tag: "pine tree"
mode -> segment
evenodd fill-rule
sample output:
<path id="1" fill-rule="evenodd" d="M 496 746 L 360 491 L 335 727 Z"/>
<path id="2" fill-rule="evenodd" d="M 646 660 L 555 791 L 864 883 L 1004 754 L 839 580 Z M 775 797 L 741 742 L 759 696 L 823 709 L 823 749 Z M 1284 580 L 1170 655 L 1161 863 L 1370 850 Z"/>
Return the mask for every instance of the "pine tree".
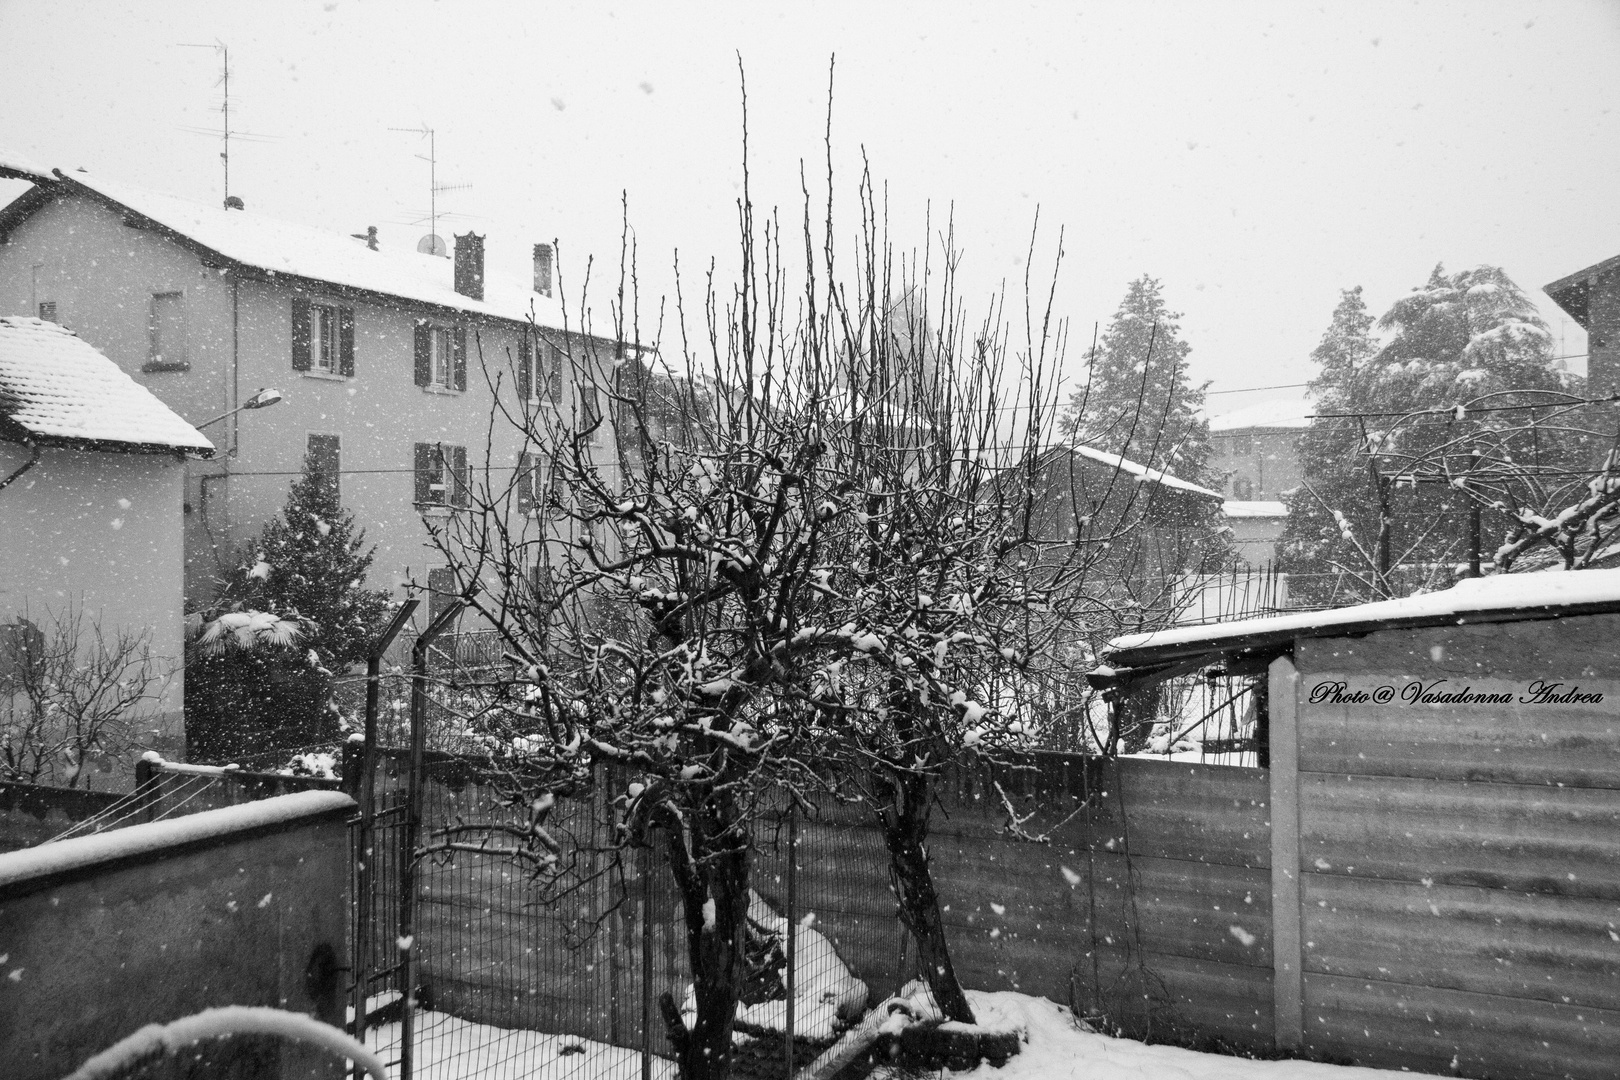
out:
<path id="1" fill-rule="evenodd" d="M 371 638 L 379 629 L 389 601 L 386 592 L 363 587 L 376 549 L 365 549 L 363 530 L 357 530 L 352 513 L 341 507 L 336 479 L 325 474 L 310 456 L 292 487 L 282 515 L 267 524 L 253 553 L 254 562 L 228 595 L 244 607 L 286 615 L 297 614 L 314 626 L 304 645 L 315 650 L 325 666 L 335 672 L 364 661 Z"/>
<path id="2" fill-rule="evenodd" d="M 1075 441 L 1127 457 L 1194 482 L 1206 480 L 1209 445 L 1207 422 L 1201 418 L 1205 388 L 1190 383 L 1188 357 L 1192 347 L 1178 337 L 1180 313 L 1167 311 L 1158 279 L 1145 275 L 1130 284 L 1122 302 L 1090 358 L 1088 382 L 1072 394 L 1064 429 Z"/>
<path id="3" fill-rule="evenodd" d="M 1451 409 L 1490 394 L 1493 408 L 1546 400 L 1522 392 L 1578 389 L 1573 379 L 1554 365 L 1549 334 L 1529 299 L 1500 268 L 1485 266 L 1452 274 L 1437 266 L 1424 286 L 1395 302 L 1376 325 L 1388 336 L 1378 348 L 1359 288 L 1343 292 L 1326 335 L 1311 357 L 1321 368 L 1311 387 L 1318 413 L 1341 418 L 1317 420 L 1300 441 L 1304 483 L 1290 499 L 1290 518 L 1279 545 L 1279 564 L 1292 574 L 1291 593 L 1317 603 L 1354 601 L 1450 581 L 1451 567 L 1461 556 L 1469 498 L 1451 485 L 1410 483 L 1414 462 L 1447 455 L 1466 458 L 1469 446 L 1489 441 L 1499 454 L 1541 467 L 1576 462 L 1584 446 L 1561 431 L 1524 433 L 1524 412 L 1452 413 Z M 1486 533 L 1500 536 L 1510 524 L 1486 511 Z M 1379 566 L 1387 564 L 1393 576 L 1380 581 Z M 1446 410 L 1425 416 L 1408 416 L 1423 409 Z"/>
<path id="4" fill-rule="evenodd" d="M 333 741 L 338 735 L 338 723 L 330 702 L 332 675 L 362 660 L 387 611 L 387 593 L 363 587 L 373 557 L 350 513 L 341 507 L 335 478 L 325 475 L 311 455 L 292 487 L 282 515 L 267 524 L 257 544 L 249 548 L 240 574 L 228 583 L 216 608 L 195 620 L 200 634 L 188 642 L 186 712 L 188 755 L 194 760 L 279 764 L 289 754 Z M 266 621 L 297 628 L 296 640 L 272 640 L 231 647 L 220 630 L 236 622 Z"/>

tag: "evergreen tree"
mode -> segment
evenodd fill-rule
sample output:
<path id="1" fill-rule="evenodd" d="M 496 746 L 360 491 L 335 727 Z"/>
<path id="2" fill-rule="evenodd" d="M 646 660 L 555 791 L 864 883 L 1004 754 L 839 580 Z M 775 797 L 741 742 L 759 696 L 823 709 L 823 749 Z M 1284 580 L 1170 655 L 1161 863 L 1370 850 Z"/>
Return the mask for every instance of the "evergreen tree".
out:
<path id="1" fill-rule="evenodd" d="M 1204 386 L 1189 383 L 1189 345 L 1178 337 L 1180 313 L 1167 311 L 1158 279 L 1145 275 L 1131 283 L 1120 306 L 1089 360 L 1089 380 L 1072 394 L 1063 430 L 1075 441 L 1124 456 L 1194 482 L 1206 481 L 1209 444 L 1207 423 L 1200 415 L 1204 400 Z"/>
<path id="2" fill-rule="evenodd" d="M 385 617 L 388 593 L 363 587 L 376 549 L 365 549 L 363 530 L 357 530 L 352 514 L 340 505 L 337 480 L 323 472 L 311 455 L 293 485 L 281 516 L 266 524 L 248 570 L 227 593 L 241 607 L 303 617 L 313 626 L 305 645 L 316 652 L 324 665 L 336 673 L 365 660 L 369 643 Z"/>
<path id="3" fill-rule="evenodd" d="M 1437 468 L 1465 472 L 1470 449 L 1488 446 L 1496 459 L 1523 462 L 1528 477 L 1536 469 L 1565 469 L 1577 465 L 1585 446 L 1563 429 L 1538 431 L 1525 424 L 1528 411 L 1472 412 L 1458 408 L 1490 394 L 1491 409 L 1547 401 L 1528 392 L 1580 389 L 1552 360 L 1551 337 L 1529 299 L 1500 268 L 1485 266 L 1450 274 L 1437 265 L 1426 284 L 1395 303 L 1376 325 L 1388 336 L 1377 348 L 1359 288 L 1343 293 L 1328 330 L 1312 357 L 1321 369 L 1311 388 L 1318 412 L 1340 418 L 1319 418 L 1300 440 L 1304 482 L 1290 499 L 1290 517 L 1279 546 L 1279 564 L 1294 575 L 1290 591 L 1315 603 L 1350 602 L 1450 582 L 1451 568 L 1462 556 L 1470 497 L 1450 484 L 1413 482 L 1414 475 L 1432 474 Z M 1486 510 L 1483 525 L 1488 536 L 1501 537 L 1512 524 L 1501 514 Z"/>
<path id="4" fill-rule="evenodd" d="M 336 478 L 325 475 L 311 455 L 292 487 L 282 515 L 268 523 L 214 610 L 194 619 L 197 632 L 187 646 L 186 724 L 189 756 L 194 760 L 271 764 L 291 753 L 337 738 L 337 719 L 330 702 L 332 675 L 362 661 L 387 612 L 388 594 L 363 587 L 373 557 L 350 513 L 340 506 Z M 261 623 L 275 633 L 250 634 Z"/>

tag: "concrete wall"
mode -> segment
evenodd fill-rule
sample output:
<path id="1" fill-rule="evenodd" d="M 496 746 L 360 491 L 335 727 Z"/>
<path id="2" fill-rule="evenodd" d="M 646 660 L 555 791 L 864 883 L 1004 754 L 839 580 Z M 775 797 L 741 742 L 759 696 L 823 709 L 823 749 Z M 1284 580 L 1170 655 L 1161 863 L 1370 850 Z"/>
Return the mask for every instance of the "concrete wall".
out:
<path id="1" fill-rule="evenodd" d="M 413 443 L 438 441 L 466 447 L 475 473 L 488 465 L 494 485 L 504 487 L 516 466 L 522 440 L 498 420 L 489 452 L 493 381 L 499 375 L 508 404 L 516 405 L 510 358 L 517 349 L 519 326 L 503 320 L 433 314 L 434 321 L 468 327 L 468 371 L 466 392 L 425 389 L 414 384 L 414 325 L 429 310 L 420 305 L 348 299 L 318 291 L 300 295 L 291 285 L 210 267 L 174 241 L 124 225 L 118 214 L 83 197 L 57 199 L 18 226 L 0 248 L 0 314 L 35 314 L 40 301 L 55 301 L 58 320 L 97 347 L 188 421 L 198 423 L 225 412 L 263 387 L 279 387 L 286 397 L 268 410 L 245 412 L 206 429 L 222 453 L 215 461 L 193 463 L 186 491 L 187 595 L 211 596 L 213 579 L 236 568 L 234 553 L 279 512 L 301 467 L 310 433 L 341 437 L 342 498 L 379 549 L 368 585 L 395 590 L 409 578 L 425 583 L 427 569 L 445 563 L 433 550 L 413 498 Z M 351 378 L 292 370 L 291 307 L 295 295 L 341 303 L 355 313 L 355 373 Z M 147 372 L 151 295 L 168 291 L 184 292 L 189 343 L 186 371 Z M 603 461 L 612 461 L 611 435 L 604 435 Z M 611 368 L 611 356 L 598 357 L 603 372 Z M 573 399 L 571 373 L 564 397 Z M 443 260 L 447 285 L 453 267 Z"/>
<path id="2" fill-rule="evenodd" d="M 1277 1022 L 1279 1043 L 1364 1064 L 1481 1077 L 1610 1077 L 1620 1056 L 1620 691 L 1615 650 L 1620 616 L 1602 616 L 1381 632 L 1358 639 L 1303 640 L 1297 650 L 1298 676 L 1272 708 L 1273 781 L 1294 776 L 1294 790 L 1276 792 L 1280 870 L 1277 915 Z M 1419 680 L 1430 691 L 1507 694 L 1509 704 L 1410 702 Z M 1602 701 L 1562 702 L 1537 697 L 1537 681 L 1599 695 Z"/>
<path id="3" fill-rule="evenodd" d="M 0 963 L 8 977 L 0 980 L 0 1055 L 8 1080 L 54 1080 L 145 1024 L 170 1021 L 216 1005 L 264 1005 L 302 1012 L 340 1027 L 343 1021 L 344 974 L 311 960 L 328 947 L 338 967 L 345 965 L 350 857 L 347 824 L 354 802 L 335 792 L 309 792 L 0 855 Z M 263 1076 L 338 1076 L 342 1065 L 286 1050 L 277 1069 L 260 1069 Z"/>
<path id="4" fill-rule="evenodd" d="M 161 676 L 153 688 L 156 696 L 135 713 L 142 720 L 132 733 L 139 743 L 178 757 L 183 755 L 183 565 L 181 529 L 185 463 L 169 455 L 100 453 L 48 448 L 37 465 L 0 494 L 0 622 L 11 622 L 23 615 L 40 628 L 74 610 L 82 612 L 81 652 L 94 648 L 94 626 L 111 638 L 119 631 L 150 632 L 151 669 Z M 16 444 L 0 443 L 0 475 L 7 475 L 26 459 L 29 451 Z M 94 786 L 106 786 L 114 775 L 128 775 L 128 762 L 107 763 L 107 774 L 96 763 L 87 777 Z"/>

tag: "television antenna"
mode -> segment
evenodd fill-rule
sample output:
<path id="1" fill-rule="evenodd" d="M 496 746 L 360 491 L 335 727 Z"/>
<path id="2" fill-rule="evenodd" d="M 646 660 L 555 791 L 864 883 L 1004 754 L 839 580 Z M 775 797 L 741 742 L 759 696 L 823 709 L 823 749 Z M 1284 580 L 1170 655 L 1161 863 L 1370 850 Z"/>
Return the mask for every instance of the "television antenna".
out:
<path id="1" fill-rule="evenodd" d="M 429 151 L 427 155 L 416 154 L 417 158 L 428 162 L 430 169 L 430 209 L 428 217 L 429 233 L 418 242 L 417 251 L 428 254 L 446 256 L 450 253 L 444 241 L 437 233 L 437 197 L 439 193 L 471 188 L 471 183 L 440 185 L 436 178 L 436 130 L 424 124 L 418 128 L 390 127 L 390 131 L 414 134 L 426 137 L 429 143 Z"/>
<path id="2" fill-rule="evenodd" d="M 215 50 L 221 58 L 221 76 L 216 85 L 222 86 L 223 92 L 222 112 L 223 116 L 222 125 L 219 133 L 222 141 L 221 158 L 224 176 L 224 205 L 229 209 L 232 204 L 230 193 L 230 143 L 233 136 L 243 141 L 265 141 L 275 137 L 247 132 L 233 131 L 230 125 L 230 71 L 228 46 L 217 39 L 213 44 L 189 43 L 179 43 L 179 47 L 206 48 Z M 195 133 L 213 134 L 212 129 L 194 128 L 185 128 Z"/>

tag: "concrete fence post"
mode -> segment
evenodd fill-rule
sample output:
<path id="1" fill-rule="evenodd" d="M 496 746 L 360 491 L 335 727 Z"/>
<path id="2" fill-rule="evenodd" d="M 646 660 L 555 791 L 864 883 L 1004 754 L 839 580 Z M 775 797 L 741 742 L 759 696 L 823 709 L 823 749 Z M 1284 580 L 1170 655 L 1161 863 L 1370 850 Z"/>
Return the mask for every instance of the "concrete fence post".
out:
<path id="1" fill-rule="evenodd" d="M 1280 1050 L 1297 1050 L 1303 1042 L 1300 828 L 1298 757 L 1299 700 L 1297 671 L 1290 657 L 1280 656 L 1268 666 L 1268 687 L 1270 760 L 1269 775 L 1270 795 L 1275 1045 Z"/>

